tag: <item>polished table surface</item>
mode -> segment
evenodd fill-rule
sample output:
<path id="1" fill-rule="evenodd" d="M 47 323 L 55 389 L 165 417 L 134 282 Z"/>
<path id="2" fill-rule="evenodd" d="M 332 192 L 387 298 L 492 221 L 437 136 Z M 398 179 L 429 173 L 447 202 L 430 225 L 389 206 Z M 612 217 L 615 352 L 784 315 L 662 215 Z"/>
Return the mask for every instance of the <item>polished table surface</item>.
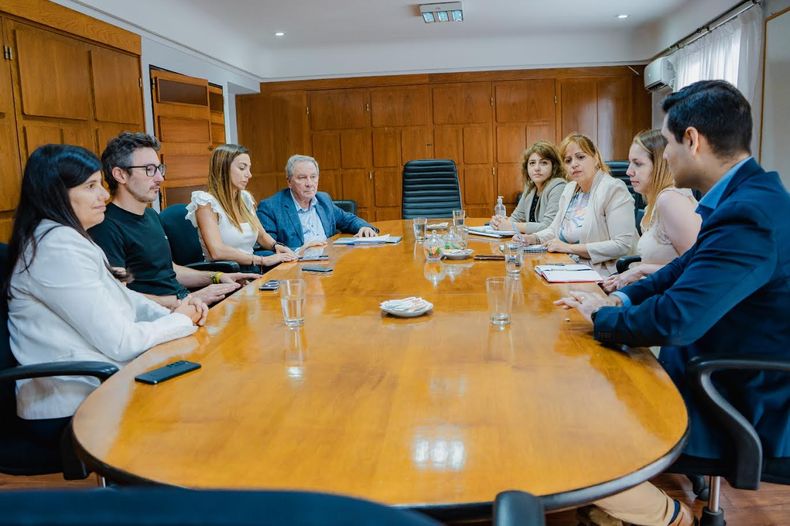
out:
<path id="1" fill-rule="evenodd" d="M 81 456 L 99 472 L 120 481 L 161 483 L 195 488 L 292 488 L 354 495 L 396 505 L 440 507 L 490 502 L 499 490 L 522 489 L 544 497 L 549 509 L 578 504 L 641 482 L 671 464 L 686 436 L 687 418 L 684 403 L 667 375 L 646 348 L 622 352 L 601 346 L 592 338 L 590 325 L 577 314 L 551 305 L 573 287 L 601 293 L 595 285 L 548 285 L 532 271 L 535 264 L 568 259 L 564 254 L 528 254 L 515 296 L 512 325 L 500 331 L 488 322 L 485 278 L 504 274 L 504 262 L 467 260 L 427 264 L 406 220 L 377 223 L 384 233 L 403 234 L 402 242 L 392 245 L 327 247 L 334 273 L 304 273 L 296 263 L 279 266 L 263 279 L 303 277 L 307 282 L 306 320 L 302 329 L 289 329 L 283 324 L 278 293 L 259 291 L 257 281 L 211 309 L 207 325 L 193 336 L 158 346 L 126 366 L 92 394 L 79 409 L 72 423 Z M 432 313 L 418 318 L 398 319 L 379 312 L 381 300 L 420 295 L 435 304 Z M 200 362 L 202 369 L 155 386 L 136 383 L 133 376 L 178 359 Z M 501 241 L 469 236 L 475 253 L 494 253 Z"/>

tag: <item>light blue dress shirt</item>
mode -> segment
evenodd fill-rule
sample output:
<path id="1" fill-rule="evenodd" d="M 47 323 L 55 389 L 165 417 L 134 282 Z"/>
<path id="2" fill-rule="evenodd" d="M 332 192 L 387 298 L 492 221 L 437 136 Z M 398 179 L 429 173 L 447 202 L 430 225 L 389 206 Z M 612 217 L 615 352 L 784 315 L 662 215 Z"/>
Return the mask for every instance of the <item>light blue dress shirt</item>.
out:
<path id="1" fill-rule="evenodd" d="M 747 162 L 753 158 L 750 156 L 737 163 L 728 170 L 720 180 L 716 182 L 712 188 L 705 194 L 699 202 L 697 209 L 697 213 L 705 220 L 717 207 L 722 196 L 727 187 L 737 171 Z M 615 291 L 610 294 L 616 296 L 621 300 L 624 307 L 630 307 L 632 303 L 629 297 L 621 291 Z"/>
<path id="2" fill-rule="evenodd" d="M 323 242 L 328 240 L 316 208 L 317 202 L 315 195 L 311 200 L 307 208 L 301 207 L 291 191 L 291 196 L 293 200 L 302 229 L 304 241 L 304 246 L 314 241 L 319 242 Z"/>

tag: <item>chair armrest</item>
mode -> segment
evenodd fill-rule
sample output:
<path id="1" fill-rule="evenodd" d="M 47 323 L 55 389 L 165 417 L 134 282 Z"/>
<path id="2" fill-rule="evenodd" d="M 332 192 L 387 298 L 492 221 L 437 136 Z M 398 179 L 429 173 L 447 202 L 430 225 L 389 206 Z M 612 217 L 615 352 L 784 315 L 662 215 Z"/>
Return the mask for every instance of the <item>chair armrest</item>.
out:
<path id="1" fill-rule="evenodd" d="M 186 266 L 195 270 L 232 273 L 239 272 L 240 270 L 240 264 L 234 261 L 223 261 L 199 262 L 187 264 Z"/>
<path id="2" fill-rule="evenodd" d="M 624 256 L 619 258 L 616 262 L 616 269 L 618 274 L 624 272 L 628 270 L 631 264 L 641 261 L 641 256 Z"/>
<path id="3" fill-rule="evenodd" d="M 91 376 L 96 378 L 103 382 L 119 370 L 117 366 L 111 363 L 95 361 L 76 361 L 72 362 L 52 362 L 37 364 L 16 366 L 0 371 L 0 382 L 11 381 L 43 377 L 62 376 Z"/>
<path id="4" fill-rule="evenodd" d="M 790 361 L 778 359 L 772 356 L 749 356 L 726 354 L 715 354 L 704 356 L 698 356 L 689 361 L 686 373 L 698 399 L 705 404 L 712 414 L 726 430 L 735 443 L 735 461 L 730 482 L 735 487 L 743 489 L 757 489 L 761 480 L 763 459 L 762 447 L 760 439 L 751 423 L 723 397 L 713 384 L 711 377 L 713 373 L 725 370 L 749 370 L 790 372 Z"/>
<path id="5" fill-rule="evenodd" d="M 545 523 L 544 507 L 540 499 L 526 492 L 510 490 L 499 493 L 496 498 L 494 508 L 494 515 L 493 526 L 543 526 Z"/>

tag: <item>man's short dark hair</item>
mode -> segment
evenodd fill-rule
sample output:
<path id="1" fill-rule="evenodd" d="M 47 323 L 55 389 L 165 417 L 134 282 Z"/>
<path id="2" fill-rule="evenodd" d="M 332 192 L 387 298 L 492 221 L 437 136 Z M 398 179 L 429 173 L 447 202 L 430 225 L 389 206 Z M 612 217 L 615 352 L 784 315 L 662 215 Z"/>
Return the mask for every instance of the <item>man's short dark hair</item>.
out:
<path id="1" fill-rule="evenodd" d="M 688 127 L 695 127 L 707 140 L 716 156 L 723 157 L 730 157 L 743 152 L 750 153 L 753 123 L 750 104 L 738 89 L 728 82 L 720 80 L 696 82 L 668 96 L 662 104 L 662 108 L 667 114 L 667 128 L 674 136 L 677 142 L 682 142 L 683 136 Z"/>
<path id="2" fill-rule="evenodd" d="M 102 168 L 103 175 L 111 193 L 114 194 L 118 187 L 118 183 L 112 175 L 112 169 L 115 167 L 125 168 L 131 165 L 132 161 L 131 157 L 136 150 L 144 148 L 151 148 L 158 152 L 160 148 L 160 142 L 154 137 L 142 132 L 124 132 L 109 141 L 101 156 Z"/>

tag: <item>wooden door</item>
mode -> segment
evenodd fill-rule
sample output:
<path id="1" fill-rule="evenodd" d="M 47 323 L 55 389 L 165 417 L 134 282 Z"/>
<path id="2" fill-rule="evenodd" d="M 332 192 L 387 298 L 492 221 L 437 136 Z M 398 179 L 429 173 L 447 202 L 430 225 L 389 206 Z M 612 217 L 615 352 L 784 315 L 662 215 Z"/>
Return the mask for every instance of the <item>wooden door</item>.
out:
<path id="1" fill-rule="evenodd" d="M 510 212 L 523 188 L 523 177 L 521 171 L 521 158 L 524 150 L 539 139 L 555 143 L 557 139 L 556 128 L 555 79 L 537 79 L 530 80 L 498 82 L 494 85 L 495 99 L 495 127 L 496 151 L 497 195 L 503 195 Z"/>
<path id="2" fill-rule="evenodd" d="M 467 82 L 441 85 L 432 88 L 434 135 L 434 152 L 436 158 L 446 158 L 454 160 L 458 168 L 462 194 L 462 201 L 469 216 L 485 216 L 490 214 L 496 201 L 496 170 L 493 157 L 493 99 L 491 82 Z"/>
<path id="3" fill-rule="evenodd" d="M 19 145 L 15 117 L 11 75 L 11 60 L 5 59 L 0 62 L 0 241 L 7 242 L 10 237 L 13 220 L 13 212 L 18 203 L 21 177 L 21 167 L 19 153 Z M 0 24 L 0 40 L 6 45 L 2 24 Z"/>
<path id="4" fill-rule="evenodd" d="M 154 127 L 155 133 L 161 143 L 160 158 L 167 166 L 167 173 L 162 192 L 162 207 L 175 203 L 188 203 L 193 190 L 206 188 L 212 145 L 209 88 L 207 80 L 151 68 Z"/>
<path id="5" fill-rule="evenodd" d="M 211 138 L 212 149 L 226 143 L 224 105 L 224 101 L 223 90 L 221 86 L 213 85 L 209 85 L 209 102 Z"/>

